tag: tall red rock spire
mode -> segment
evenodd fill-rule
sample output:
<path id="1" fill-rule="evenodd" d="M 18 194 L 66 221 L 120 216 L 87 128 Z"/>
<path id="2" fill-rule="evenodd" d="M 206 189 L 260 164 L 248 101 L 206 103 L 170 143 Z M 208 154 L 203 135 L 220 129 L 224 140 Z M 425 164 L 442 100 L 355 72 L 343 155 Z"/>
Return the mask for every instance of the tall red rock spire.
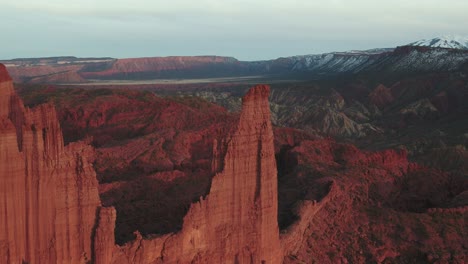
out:
<path id="1" fill-rule="evenodd" d="M 214 176 L 209 194 L 198 202 L 192 205 L 184 220 L 183 228 L 179 233 L 166 235 L 162 237 L 150 240 L 143 239 L 139 235 L 135 241 L 115 250 L 112 257 L 114 263 L 281 263 L 283 255 L 280 246 L 277 218 L 277 173 L 274 153 L 273 136 L 268 99 L 269 93 L 269 87 L 265 85 L 259 85 L 254 87 L 244 96 L 241 116 L 236 132 L 227 139 L 226 153 L 222 162 L 216 166 L 222 169 Z M 109 260 L 109 253 L 105 256 Z"/>
<path id="2" fill-rule="evenodd" d="M 32 109 L 26 108 L 14 91 L 12 82 L 4 66 L 0 64 L 0 263 L 84 263 L 92 259 L 91 236 L 95 222 L 97 208 L 100 206 L 96 177 L 89 160 L 92 154 L 92 147 L 79 143 L 73 143 L 64 148 L 62 135 L 54 107 L 50 105 L 42 105 Z"/>
<path id="3" fill-rule="evenodd" d="M 211 189 L 208 197 L 192 207 L 185 219 L 183 232 L 186 237 L 185 241 L 192 241 L 183 246 L 191 251 L 206 251 L 209 259 L 226 263 L 280 263 L 279 233 L 277 221 L 277 173 L 274 153 L 273 134 L 268 98 L 269 94 L 269 86 L 259 85 L 254 87 L 244 96 L 241 115 L 237 130 L 229 139 L 226 153 L 223 164 L 223 170 L 213 178 Z M 208 216 L 204 220 L 201 216 Z"/>
<path id="4" fill-rule="evenodd" d="M 198 202 L 192 205 L 184 219 L 183 227 L 180 232 L 152 239 L 144 239 L 138 234 L 136 240 L 120 247 L 115 245 L 113 232 L 115 225 L 116 211 L 112 208 L 101 208 L 97 188 L 97 181 L 89 159 L 92 155 L 92 148 L 81 143 L 72 143 L 64 147 L 61 131 L 54 108 L 50 105 L 43 105 L 33 109 L 26 108 L 15 93 L 10 79 L 4 68 L 0 65 L 0 145 L 0 263 L 103 263 L 282 263 L 277 216 L 277 174 L 274 154 L 273 135 L 268 101 L 269 87 L 264 85 L 255 86 L 244 96 L 242 112 L 236 132 L 226 139 L 226 145 L 221 147 L 226 153 L 221 162 L 214 162 L 217 173 L 214 177 L 209 194 Z"/>

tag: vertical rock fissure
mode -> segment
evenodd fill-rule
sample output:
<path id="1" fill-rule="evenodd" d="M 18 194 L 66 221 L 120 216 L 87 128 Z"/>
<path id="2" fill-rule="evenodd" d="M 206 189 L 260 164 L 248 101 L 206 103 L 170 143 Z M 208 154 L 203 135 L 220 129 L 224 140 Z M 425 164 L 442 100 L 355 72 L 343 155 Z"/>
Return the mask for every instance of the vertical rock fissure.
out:
<path id="1" fill-rule="evenodd" d="M 257 143 L 257 147 L 256 166 L 257 170 L 256 173 L 256 177 L 255 198 L 255 202 L 259 202 L 258 201 L 260 197 L 262 177 L 262 142 L 260 138 Z"/>
<path id="2" fill-rule="evenodd" d="M 3 207 L 4 205 L 4 219 L 5 227 L 1 227 L 5 232 L 6 238 L 9 238 L 10 236 L 9 232 L 9 228 L 6 228 L 9 226 L 8 215 L 8 210 L 6 205 L 7 197 L 5 192 L 4 198 L 5 204 L 2 204 Z M 6 259 L 8 264 L 10 261 L 10 254 L 9 243 L 10 242 L 6 241 Z M 1 247 L 4 245 L 0 244 L 0 249 L 2 249 Z"/>
<path id="3" fill-rule="evenodd" d="M 100 220 L 100 212 L 102 207 L 97 207 L 96 209 L 95 218 L 95 222 L 93 227 L 92 228 L 91 237 L 90 235 L 91 243 L 91 254 L 90 259 L 88 262 L 89 264 L 97 262 L 96 261 L 96 243 L 95 239 L 96 233 Z"/>
<path id="4" fill-rule="evenodd" d="M 16 128 L 17 142 L 19 152 L 23 152 L 23 132 L 24 118 L 23 113 L 22 113 L 16 110 L 19 106 L 17 104 L 18 99 L 17 97 L 13 95 L 9 95 L 9 99 L 8 106 L 9 112 L 8 117 L 15 127 Z"/>
<path id="5" fill-rule="evenodd" d="M 40 194 L 42 187 L 40 180 L 40 165 L 41 153 L 39 153 L 39 139 L 37 126 L 33 125 L 32 130 L 33 134 L 32 154 L 31 164 L 32 169 L 31 180 L 33 186 L 37 186 L 32 192 L 33 195 L 29 196 L 32 200 L 33 205 L 31 211 L 32 215 L 34 218 L 33 227 L 37 227 L 41 226 L 40 223 Z M 39 245 L 43 230 L 40 228 L 32 241 L 35 245 Z M 32 245 L 30 250 L 34 251 L 38 249 L 33 247 L 34 245 Z M 35 260 L 35 256 L 31 256 L 30 261 Z"/>
<path id="6" fill-rule="evenodd" d="M 67 237 L 66 243 L 66 247 L 68 253 L 70 250 L 70 236 L 69 229 L 67 229 L 66 232 L 66 239 Z M 65 216 L 65 221 L 67 226 L 70 226 L 70 217 L 68 213 Z M 65 198 L 65 204 L 66 208 L 69 208 L 70 204 L 69 203 L 69 198 L 67 195 Z M 66 181 L 65 188 L 66 193 L 69 193 L 68 187 L 69 185 L 67 177 L 65 180 Z"/>
<path id="7" fill-rule="evenodd" d="M 29 194 L 28 192 L 24 192 L 24 199 L 25 203 L 24 214 L 24 226 L 19 228 L 25 228 L 25 237 L 26 243 L 24 244 L 25 250 L 25 257 L 29 259 L 30 254 L 29 250 L 30 232 L 29 226 L 30 228 L 30 211 L 32 207 L 31 207 L 30 203 Z M 24 180 L 25 186 L 25 190 L 27 190 L 31 189 L 30 185 L 29 160 L 27 155 L 25 158 L 25 167 L 24 171 L 25 181 Z"/>

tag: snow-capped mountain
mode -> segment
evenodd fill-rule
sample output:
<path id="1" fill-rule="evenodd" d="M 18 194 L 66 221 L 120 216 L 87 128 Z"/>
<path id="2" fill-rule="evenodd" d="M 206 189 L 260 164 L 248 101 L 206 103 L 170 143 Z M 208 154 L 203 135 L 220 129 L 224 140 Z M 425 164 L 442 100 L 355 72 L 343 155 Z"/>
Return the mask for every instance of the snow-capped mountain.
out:
<path id="1" fill-rule="evenodd" d="M 393 52 L 394 48 L 378 48 L 380 49 L 362 50 L 354 50 L 343 52 L 335 52 L 320 54 L 295 56 L 287 58 L 291 61 L 292 64 L 291 71 L 306 71 L 321 74 L 334 73 L 332 74 L 357 72 L 362 69 L 371 64 L 383 54 Z"/>
<path id="2" fill-rule="evenodd" d="M 446 36 L 442 37 L 439 37 L 431 39 L 427 39 L 421 40 L 408 44 L 410 46 L 417 46 L 438 47 L 442 48 L 461 49 L 468 49 L 468 37 L 456 36 Z"/>
<path id="3" fill-rule="evenodd" d="M 354 52 L 330 53 L 318 55 L 313 55 L 297 56 L 286 58 L 289 60 L 288 69 L 293 72 L 307 72 L 311 75 L 320 76 L 344 74 L 353 74 L 361 72 L 405 72 L 414 72 L 449 71 L 458 69 L 462 65 L 468 62 L 468 49 L 454 49 L 456 50 L 438 48 L 422 49 L 420 47 L 408 46 L 402 46 L 390 51 L 375 53 Z M 273 69 L 279 67 L 269 67 Z M 271 61 L 272 64 L 277 61 Z"/>

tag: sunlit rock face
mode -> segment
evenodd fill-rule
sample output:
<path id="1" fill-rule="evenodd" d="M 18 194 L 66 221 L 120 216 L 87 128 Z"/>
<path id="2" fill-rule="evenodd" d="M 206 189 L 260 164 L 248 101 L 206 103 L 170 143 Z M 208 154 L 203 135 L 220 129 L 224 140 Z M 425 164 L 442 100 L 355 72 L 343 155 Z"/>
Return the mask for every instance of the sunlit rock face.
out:
<path id="1" fill-rule="evenodd" d="M 50 105 L 41 105 L 33 109 L 26 108 L 14 91 L 11 79 L 3 66 L 0 69 L 1 102 L 0 109 L 0 184 L 0 259 L 2 263 L 88 263 L 262 263 L 280 263 L 282 259 L 277 218 L 277 176 L 272 126 L 268 101 L 269 87 L 261 85 L 251 89 L 243 99 L 243 108 L 237 128 L 224 141 L 214 143 L 213 178 L 209 194 L 192 205 L 184 218 L 182 231 L 146 240 L 137 232 L 137 239 L 122 246 L 115 245 L 114 233 L 116 213 L 112 207 L 102 209 L 98 194 L 96 176 L 91 164 L 94 153 L 92 148 L 82 143 L 71 143 L 64 147 L 62 133 L 54 107 Z"/>
<path id="2" fill-rule="evenodd" d="M 150 240 L 145 240 L 138 236 L 136 240 L 114 251 L 113 263 L 155 263 L 159 262 L 170 263 L 280 263 L 282 259 L 282 251 L 280 247 L 277 217 L 277 174 L 270 113 L 268 101 L 269 91 L 269 86 L 258 85 L 254 87 L 244 96 L 242 110 L 237 130 L 224 141 L 215 144 L 213 168 L 218 173 L 214 176 L 209 194 L 198 202 L 192 205 L 184 220 L 183 229 L 178 233 L 168 235 Z M 224 158 L 220 156 L 221 149 L 227 149 Z"/>
<path id="3" fill-rule="evenodd" d="M 72 143 L 64 147 L 61 130 L 54 107 L 50 105 L 41 105 L 32 109 L 26 108 L 14 91 L 12 82 L 4 66 L 0 64 L 0 263 L 84 263 L 92 259 L 92 244 L 91 239 L 97 210 L 100 205 L 96 176 L 90 162 L 93 156 L 92 148 L 82 143 Z"/>

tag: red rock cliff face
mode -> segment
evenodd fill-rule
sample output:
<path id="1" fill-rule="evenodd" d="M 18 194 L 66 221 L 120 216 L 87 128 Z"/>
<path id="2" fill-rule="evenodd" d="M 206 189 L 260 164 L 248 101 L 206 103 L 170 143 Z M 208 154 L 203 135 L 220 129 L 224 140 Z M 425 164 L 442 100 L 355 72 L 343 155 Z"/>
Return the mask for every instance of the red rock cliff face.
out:
<path id="1" fill-rule="evenodd" d="M 2 64 L 0 64 L 0 82 L 4 82 L 11 81 L 11 78 L 8 73 L 5 66 Z"/>
<path id="2" fill-rule="evenodd" d="M 227 141 L 226 154 L 216 167 L 220 168 L 219 172 L 214 176 L 209 195 L 192 205 L 184 220 L 183 228 L 180 232 L 149 240 L 143 239 L 137 234 L 136 240 L 123 246 L 114 248 L 112 238 L 106 237 L 104 230 L 112 222 L 108 219 L 116 216 L 111 210 L 102 215 L 102 225 L 98 226 L 97 239 L 104 254 L 98 256 L 102 263 L 259 263 L 280 263 L 282 259 L 282 251 L 280 247 L 277 217 L 277 175 L 273 141 L 273 137 L 268 100 L 269 86 L 255 86 L 243 99 L 243 108 L 237 130 Z"/>
<path id="3" fill-rule="evenodd" d="M 270 114 L 268 101 L 269 87 L 265 86 L 256 86 L 248 92 L 243 99 L 243 106 L 238 129 L 228 143 L 227 152 L 223 163 L 224 169 L 213 180 L 209 196 L 191 208 L 184 224 L 184 231 L 189 230 L 188 235 L 195 245 L 201 242 L 206 251 L 212 251 L 220 263 L 263 263 L 279 263 L 279 240 L 277 220 L 277 178 L 276 163 L 274 154 L 273 135 L 270 119 Z M 204 239 L 196 234 L 205 228 Z M 199 217 L 203 215 L 211 215 L 207 220 Z M 187 248 L 192 247 L 190 243 L 186 243 Z"/>
<path id="4" fill-rule="evenodd" d="M 93 152 L 90 147 L 81 143 L 73 143 L 64 147 L 62 135 L 54 107 L 50 105 L 42 105 L 33 109 L 25 108 L 22 102 L 14 92 L 11 80 L 3 65 L 0 65 L 0 263 L 86 263 L 93 257 L 91 237 L 95 223 L 96 213 L 100 204 L 97 187 L 98 183 L 90 162 Z"/>
<path id="5" fill-rule="evenodd" d="M 54 108 L 48 104 L 32 109 L 26 108 L 14 92 L 11 80 L 3 66 L 0 70 L 0 240 L 0 263 L 124 263 L 281 263 L 283 254 L 280 245 L 277 218 L 277 176 L 273 137 L 268 100 L 269 86 L 255 86 L 243 99 L 243 109 L 236 132 L 222 142 L 215 144 L 214 176 L 209 194 L 192 205 L 184 219 L 183 228 L 178 232 L 151 239 L 143 239 L 137 231 L 137 239 L 121 247 L 115 245 L 114 234 L 116 211 L 112 208 L 101 208 L 98 194 L 96 176 L 89 162 L 93 149 L 81 143 L 72 143 L 64 148 L 62 134 Z"/>

